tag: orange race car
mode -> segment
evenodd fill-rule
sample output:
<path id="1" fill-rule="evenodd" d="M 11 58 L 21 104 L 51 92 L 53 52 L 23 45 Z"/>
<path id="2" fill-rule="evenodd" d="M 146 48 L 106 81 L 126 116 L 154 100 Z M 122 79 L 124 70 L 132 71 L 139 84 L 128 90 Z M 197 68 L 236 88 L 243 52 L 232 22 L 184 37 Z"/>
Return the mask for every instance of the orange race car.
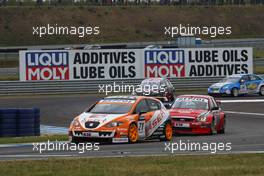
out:
<path id="1" fill-rule="evenodd" d="M 69 129 L 69 138 L 71 142 L 77 143 L 83 140 L 88 141 L 110 141 L 114 143 L 123 143 L 127 142 L 134 143 L 139 140 L 154 139 L 159 139 L 165 141 L 171 140 L 172 136 L 172 127 L 168 112 L 162 103 L 158 100 L 150 97 L 138 96 L 111 96 L 103 99 L 93 105 L 84 112 L 75 118 L 72 122 Z"/>

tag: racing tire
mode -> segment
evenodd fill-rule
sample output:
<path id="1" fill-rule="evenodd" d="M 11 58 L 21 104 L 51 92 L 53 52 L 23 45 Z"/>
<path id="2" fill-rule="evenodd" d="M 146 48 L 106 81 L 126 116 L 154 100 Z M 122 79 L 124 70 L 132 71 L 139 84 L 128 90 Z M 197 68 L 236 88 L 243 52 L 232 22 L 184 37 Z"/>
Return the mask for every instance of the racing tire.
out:
<path id="1" fill-rule="evenodd" d="M 260 88 L 259 95 L 264 96 L 264 86 L 261 86 Z"/>
<path id="2" fill-rule="evenodd" d="M 225 133 L 226 121 L 224 116 L 224 121 L 221 129 L 220 129 L 218 133 L 220 134 L 224 134 Z"/>
<path id="3" fill-rule="evenodd" d="M 160 141 L 171 141 L 173 134 L 173 130 L 172 125 L 170 121 L 169 121 L 165 124 L 163 134 L 164 137 L 160 137 Z"/>
<path id="4" fill-rule="evenodd" d="M 215 125 L 215 118 L 214 117 L 212 118 L 211 127 L 210 134 L 212 135 L 217 134 L 217 131 Z"/>
<path id="5" fill-rule="evenodd" d="M 138 140 L 139 135 L 138 132 L 138 128 L 136 124 L 135 123 L 131 123 L 129 126 L 128 131 L 128 135 L 129 143 L 136 143 Z"/>
<path id="6" fill-rule="evenodd" d="M 231 92 L 233 97 L 238 97 L 239 93 L 238 89 L 237 88 L 233 88 Z"/>
<path id="7" fill-rule="evenodd" d="M 71 140 L 69 136 L 69 141 L 70 143 L 79 144 L 80 143 L 80 139 L 76 137 L 72 136 L 71 135 Z"/>

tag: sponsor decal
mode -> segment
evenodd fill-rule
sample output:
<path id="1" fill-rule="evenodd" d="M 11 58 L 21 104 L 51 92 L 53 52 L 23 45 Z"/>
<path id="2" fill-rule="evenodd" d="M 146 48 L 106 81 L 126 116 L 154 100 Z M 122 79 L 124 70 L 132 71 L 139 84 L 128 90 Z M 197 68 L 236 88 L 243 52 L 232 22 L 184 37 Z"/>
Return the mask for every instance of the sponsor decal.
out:
<path id="1" fill-rule="evenodd" d="M 249 90 L 253 90 L 257 89 L 258 85 L 256 83 L 252 83 L 247 86 L 247 87 Z"/>
<path id="2" fill-rule="evenodd" d="M 85 51 L 81 51 L 75 50 L 73 54 L 72 62 L 72 79 L 78 80 L 81 79 L 111 79 L 124 78 L 128 79 L 137 77 L 137 73 L 139 70 L 135 67 L 139 64 L 136 59 L 137 50 L 108 50 L 88 51 L 90 52 Z"/>
<path id="3" fill-rule="evenodd" d="M 178 99 L 177 97 L 175 101 L 191 101 L 189 102 L 195 101 L 208 102 L 208 99 L 204 98 L 190 97 L 179 97 Z"/>
<path id="4" fill-rule="evenodd" d="M 185 75 L 185 66 L 184 64 L 185 60 L 184 55 L 184 51 L 182 50 L 145 50 L 145 77 L 172 77 L 170 78 L 177 77 L 184 77 Z"/>
<path id="5" fill-rule="evenodd" d="M 68 52 L 29 52 L 25 54 L 26 64 L 26 80 L 69 80 L 69 57 Z"/>
<path id="6" fill-rule="evenodd" d="M 127 103 L 131 104 L 135 103 L 135 100 L 131 100 L 121 99 L 106 99 L 98 101 L 101 103 Z"/>
<path id="7" fill-rule="evenodd" d="M 125 143 L 129 142 L 128 138 L 112 138 L 112 142 L 115 143 Z"/>
<path id="8" fill-rule="evenodd" d="M 162 125 L 169 117 L 169 113 L 168 112 L 163 110 L 158 110 L 160 111 L 155 111 L 155 112 L 151 118 L 146 124 L 145 129 L 146 127 L 146 137 L 148 137 L 152 135 L 156 129 Z"/>
<path id="9" fill-rule="evenodd" d="M 252 67 L 253 63 L 252 62 L 253 59 L 252 48 L 194 48 L 187 51 L 186 63 L 188 63 L 188 67 L 186 69 L 186 77 L 203 77 L 224 76 L 238 74 L 253 73 Z"/>

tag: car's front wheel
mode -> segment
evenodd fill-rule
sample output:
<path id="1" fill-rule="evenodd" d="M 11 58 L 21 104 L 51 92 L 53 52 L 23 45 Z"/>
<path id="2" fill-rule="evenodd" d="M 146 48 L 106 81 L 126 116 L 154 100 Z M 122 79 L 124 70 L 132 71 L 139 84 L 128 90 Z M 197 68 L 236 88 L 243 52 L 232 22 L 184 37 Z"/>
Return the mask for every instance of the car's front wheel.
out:
<path id="1" fill-rule="evenodd" d="M 211 128 L 210 132 L 211 130 L 211 135 L 216 134 L 217 134 L 217 132 L 215 123 L 215 119 L 213 116 L 211 123 Z"/>
<path id="2" fill-rule="evenodd" d="M 234 97 L 238 97 L 239 93 L 239 90 L 237 88 L 233 88 L 232 91 L 232 96 Z"/>
<path id="3" fill-rule="evenodd" d="M 170 121 L 168 121 L 165 125 L 163 135 L 164 136 L 159 139 L 162 141 L 170 141 L 172 138 L 173 134 L 173 130 L 172 125 Z"/>
<path id="4" fill-rule="evenodd" d="M 260 89 L 259 94 L 262 96 L 264 96 L 264 86 L 261 86 Z"/>
<path id="5" fill-rule="evenodd" d="M 69 142 L 72 143 L 79 144 L 80 143 L 80 139 L 76 137 L 72 136 L 69 136 Z"/>
<path id="6" fill-rule="evenodd" d="M 219 131 L 220 134 L 224 134 L 225 132 L 226 122 L 225 117 L 224 117 L 222 126 L 220 130 Z"/>
<path id="7" fill-rule="evenodd" d="M 130 124 L 130 125 L 128 129 L 128 138 L 130 143 L 136 143 L 138 140 L 138 128 L 136 124 L 134 123 Z"/>

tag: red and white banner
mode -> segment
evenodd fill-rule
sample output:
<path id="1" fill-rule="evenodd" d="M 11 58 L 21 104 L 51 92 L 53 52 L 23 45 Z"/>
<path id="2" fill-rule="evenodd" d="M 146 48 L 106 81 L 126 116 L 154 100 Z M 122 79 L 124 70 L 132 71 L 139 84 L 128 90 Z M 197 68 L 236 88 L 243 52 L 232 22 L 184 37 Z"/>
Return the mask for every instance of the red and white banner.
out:
<path id="1" fill-rule="evenodd" d="M 234 74 L 253 73 L 253 55 L 252 48 L 188 48 L 184 49 L 138 49 L 98 50 L 38 50 L 20 51 L 20 81 L 43 80 L 85 80 L 118 79 L 129 79 L 155 77 L 166 77 L 170 78 L 181 77 L 206 77 L 225 76 Z"/>

